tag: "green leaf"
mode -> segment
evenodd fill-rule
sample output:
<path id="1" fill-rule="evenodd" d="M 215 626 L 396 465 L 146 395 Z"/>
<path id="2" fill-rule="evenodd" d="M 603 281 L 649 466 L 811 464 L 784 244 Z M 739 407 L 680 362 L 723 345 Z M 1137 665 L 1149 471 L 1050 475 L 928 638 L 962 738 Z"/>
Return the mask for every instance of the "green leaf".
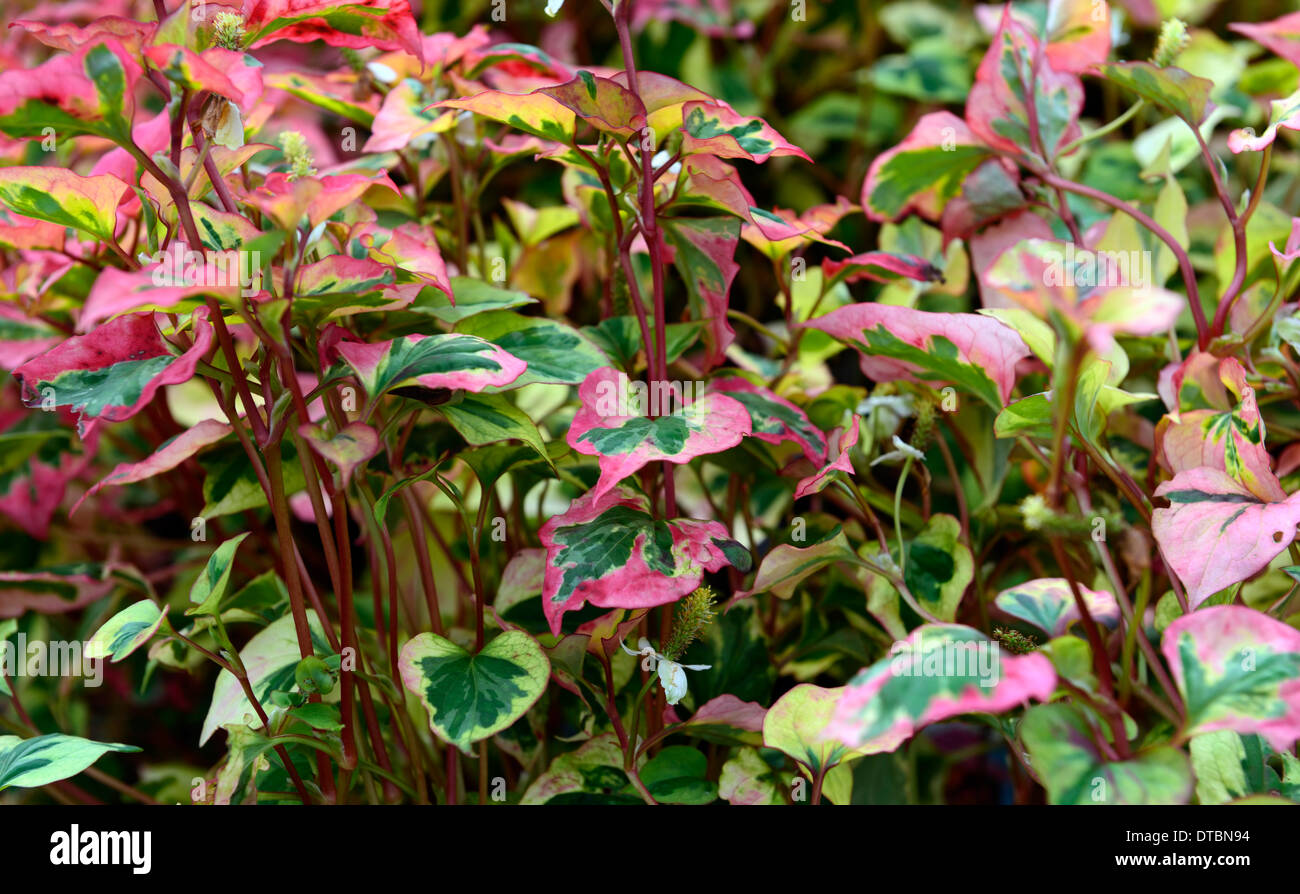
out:
<path id="1" fill-rule="evenodd" d="M 527 363 L 527 370 L 508 387 L 514 388 L 533 383 L 544 383 L 574 385 L 579 384 L 593 371 L 607 365 L 609 360 L 593 339 L 563 321 L 539 317 L 527 317 L 507 311 L 493 311 L 462 320 L 456 327 L 456 331 L 476 336 L 490 342 Z"/>
<path id="2" fill-rule="evenodd" d="M 857 563 L 857 556 L 840 526 L 836 526 L 835 530 L 820 542 L 804 547 L 787 544 L 778 545 L 762 559 L 752 589 L 734 593 L 733 600 L 762 593 L 769 592 L 782 599 L 790 599 L 800 582 L 827 566 L 839 562 Z"/>
<path id="3" fill-rule="evenodd" d="M 463 749 L 508 727 L 521 717 L 545 691 L 550 671 L 549 660 L 539 644 L 526 633 L 516 630 L 501 634 L 475 655 L 443 637 L 430 633 L 420 634 L 403 645 L 399 665 L 404 686 L 419 697 L 428 712 L 431 730 L 443 740 Z"/>
<path id="4" fill-rule="evenodd" d="M 237 444 L 227 444 L 214 447 L 197 460 L 204 469 L 203 493 L 206 503 L 201 513 L 206 519 L 267 506 L 265 493 L 242 448 Z M 305 480 L 295 446 L 286 438 L 281 445 L 281 460 L 283 464 L 285 495 L 290 496 L 305 488 Z"/>
<path id="5" fill-rule="evenodd" d="M 221 543 L 209 558 L 204 571 L 195 581 L 190 590 L 189 598 L 192 605 L 187 611 L 187 615 L 206 614 L 211 615 L 217 613 L 219 604 L 228 586 L 235 554 L 240 544 L 249 536 L 250 532 L 246 532 Z"/>
<path id="6" fill-rule="evenodd" d="M 73 228 L 90 235 L 102 242 L 115 242 L 116 207 L 129 188 L 126 183 L 112 175 L 82 176 L 69 170 L 52 167 L 15 167 L 0 168 L 0 203 L 19 214 Z"/>
<path id="7" fill-rule="evenodd" d="M 715 783 L 707 779 L 708 759 L 706 754 L 692 746 L 679 745 L 666 747 L 645 764 L 640 771 L 640 778 L 657 802 L 671 804 L 686 804 L 699 805 L 712 803 L 717 797 L 718 788 Z"/>
<path id="8" fill-rule="evenodd" d="M 499 394 L 478 394 L 466 393 L 459 402 L 440 405 L 438 409 L 469 444 L 476 446 L 507 440 L 520 440 L 529 446 L 544 460 L 553 467 L 549 454 L 535 423 L 506 397 Z"/>
<path id="9" fill-rule="evenodd" d="M 74 776 L 90 766 L 104 754 L 110 752 L 140 752 L 140 748 L 114 743 L 102 743 L 64 734 L 49 734 L 26 739 L 15 736 L 0 736 L 0 792 L 9 787 L 34 788 Z"/>
<path id="10" fill-rule="evenodd" d="M 274 710 L 268 702 L 272 691 L 290 692 L 295 688 L 295 670 L 302 658 L 297 639 L 294 617 L 286 614 L 252 637 L 239 652 L 239 658 L 245 668 L 253 693 L 270 713 Z M 237 678 L 223 669 L 218 676 L 209 708 L 200 734 L 199 745 L 204 745 L 216 730 L 230 724 L 251 723 L 259 726 L 259 721 Z M 321 655 L 332 654 L 321 624 L 314 610 L 307 609 L 307 619 L 314 652 Z"/>
<path id="11" fill-rule="evenodd" d="M 100 628 L 87 644 L 84 655 L 89 659 L 98 659 L 109 657 L 112 662 L 120 661 L 150 640 L 163 621 L 165 614 L 156 604 L 149 600 L 141 600 L 116 614 Z"/>
<path id="12" fill-rule="evenodd" d="M 1063 704 L 1038 705 L 1027 711 L 1019 726 L 1019 734 L 1029 752 L 1030 764 L 1046 788 L 1051 804 L 1126 804 L 1145 805 L 1186 803 L 1192 792 L 1192 777 L 1186 754 L 1165 744 L 1139 750 L 1130 761 L 1110 761 L 1099 752 L 1087 720 L 1074 706 Z"/>
<path id="13" fill-rule="evenodd" d="M 288 711 L 290 716 L 307 724 L 315 729 L 327 731 L 337 731 L 343 728 L 338 707 L 321 703 L 309 703 Z"/>
<path id="14" fill-rule="evenodd" d="M 867 77 L 879 91 L 931 103 L 946 103 L 963 102 L 970 91 L 972 80 L 970 66 L 964 53 L 952 46 L 947 37 L 938 37 L 917 42 L 906 54 L 893 54 L 880 57 L 869 69 Z"/>
<path id="15" fill-rule="evenodd" d="M 1240 735 L 1230 730 L 1221 730 L 1192 737 L 1189 744 L 1192 766 L 1196 779 L 1196 792 L 1198 801 L 1202 804 L 1219 804 L 1252 793 L 1247 781 L 1244 765 L 1246 758 L 1246 752 Z"/>
<path id="16" fill-rule="evenodd" d="M 798 762 L 814 775 L 825 772 L 854 753 L 841 741 L 825 734 L 837 704 L 844 691 L 844 687 L 828 689 L 810 684 L 799 684 L 781 697 L 768 712 L 764 721 L 764 745 L 780 750 Z"/>
<path id="17" fill-rule="evenodd" d="M 450 324 L 455 324 L 472 316 L 491 311 L 503 310 L 536 302 L 536 299 L 521 291 L 502 288 L 475 278 L 465 277 L 452 277 L 450 281 L 455 299 L 454 305 L 439 289 L 425 288 L 411 306 L 407 308 L 407 312 L 431 316 Z M 480 333 L 460 326 L 457 330 L 487 338 Z"/>
<path id="18" fill-rule="evenodd" d="M 551 763 L 547 770 L 532 783 L 521 798 L 520 804 L 642 804 L 644 800 L 635 793 L 623 768 L 624 755 L 614 734 L 610 732 L 595 736 L 573 751 L 559 755 Z"/>
<path id="19" fill-rule="evenodd" d="M 1013 438 L 1019 435 L 1031 437 L 1051 437 L 1055 418 L 1054 408 L 1049 392 L 1042 392 L 1015 401 L 999 412 L 994 422 L 994 435 L 998 438 Z"/>
<path id="20" fill-rule="evenodd" d="M 773 805 L 783 803 L 779 788 L 785 783 L 763 758 L 756 748 L 738 748 L 722 767 L 718 785 L 719 796 L 733 805 Z"/>
<path id="21" fill-rule="evenodd" d="M 1096 71 L 1104 78 L 1135 93 L 1153 104 L 1161 107 L 1181 118 L 1194 128 L 1204 121 L 1209 105 L 1210 95 L 1216 85 L 1212 81 L 1192 75 L 1183 69 L 1171 66 L 1160 68 L 1149 62 L 1120 62 L 1098 65 Z"/>

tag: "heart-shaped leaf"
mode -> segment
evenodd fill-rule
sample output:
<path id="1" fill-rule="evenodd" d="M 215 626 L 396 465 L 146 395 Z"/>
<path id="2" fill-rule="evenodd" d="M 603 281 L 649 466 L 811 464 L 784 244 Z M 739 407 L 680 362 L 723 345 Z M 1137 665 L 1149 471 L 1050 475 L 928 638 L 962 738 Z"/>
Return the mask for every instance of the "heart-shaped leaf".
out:
<path id="1" fill-rule="evenodd" d="M 641 780 L 658 803 L 666 804 L 686 804 L 699 805 L 711 803 L 717 799 L 718 785 L 707 778 L 708 758 L 705 753 L 691 746 L 675 745 L 664 748 L 640 769 Z"/>
<path id="2" fill-rule="evenodd" d="M 297 640 L 294 617 L 290 614 L 285 614 L 252 637 L 239 652 L 239 657 L 248 675 L 250 686 L 259 701 L 271 715 L 270 693 L 274 691 L 292 691 L 295 687 L 295 671 L 302 657 Z M 258 719 L 237 678 L 223 669 L 218 675 L 209 709 L 204 721 L 199 740 L 200 747 L 219 729 L 228 724 L 244 723 L 246 717 L 260 728 Z M 332 654 L 320 621 L 313 610 L 307 609 L 307 619 L 316 656 Z"/>
<path id="3" fill-rule="evenodd" d="M 566 437 L 570 446 L 580 453 L 599 456 L 601 477 L 591 494 L 599 497 L 653 460 L 683 464 L 698 456 L 734 448 L 750 431 L 750 415 L 740 403 L 724 394 L 697 394 L 694 384 L 633 382 L 624 374 L 608 366 L 590 374 L 579 389 L 582 406 L 575 416 Z"/>
<path id="4" fill-rule="evenodd" d="M 331 437 L 320 426 L 308 423 L 300 426 L 299 433 L 306 441 L 310 448 L 335 465 L 339 470 L 342 487 L 347 487 L 354 471 L 358 466 L 377 454 L 382 446 L 377 432 L 370 426 L 360 422 L 351 422 Z"/>
<path id="5" fill-rule="evenodd" d="M 1007 656 L 998 645 L 978 630 L 958 624 L 927 625 L 917 628 L 906 640 L 893 643 L 891 655 L 860 671 L 846 687 L 827 734 L 867 753 L 892 751 L 927 724 L 966 713 L 1000 713 L 1034 698 L 1043 702 L 1052 696 L 1057 676 L 1048 658 L 1038 654 Z"/>
<path id="6" fill-rule="evenodd" d="M 837 708 L 847 690 L 843 687 L 829 689 L 806 683 L 796 686 L 786 693 L 768 710 L 763 724 L 764 746 L 782 751 L 804 767 L 813 776 L 824 773 L 848 757 L 869 752 L 851 747 L 834 734 L 831 727 Z"/>
<path id="7" fill-rule="evenodd" d="M 1028 751 L 1030 764 L 1046 788 L 1051 804 L 1118 804 L 1145 805 L 1186 803 L 1191 796 L 1193 781 L 1187 757 L 1182 751 L 1168 745 L 1156 745 L 1141 750 L 1129 761 L 1110 760 L 1100 752 L 1088 722 L 1075 706 L 1063 704 L 1037 705 L 1027 711 L 1019 726 L 1019 734 Z"/>
<path id="8" fill-rule="evenodd" d="M 1152 531 L 1164 555 L 1185 586 L 1189 603 L 1194 608 L 1218 591 L 1249 578 L 1263 569 L 1294 540 L 1300 519 L 1300 496 L 1294 495 L 1280 502 L 1267 502 L 1216 468 L 1201 467 L 1182 472 L 1156 489 L 1156 495 L 1166 498 L 1171 506 L 1153 511 Z"/>
<path id="9" fill-rule="evenodd" d="M 1277 751 L 1288 750 L 1300 735 L 1300 631 L 1253 609 L 1235 604 L 1203 608 L 1172 622 L 1163 633 L 1162 648 L 1187 707 L 1187 734 L 1229 729 L 1243 735 L 1258 733 Z"/>
<path id="10" fill-rule="evenodd" d="M 681 519 L 667 521 L 653 517 L 647 497 L 625 489 L 614 489 L 599 496 L 593 491 L 574 501 L 566 513 L 550 518 L 538 534 L 548 553 L 542 604 L 552 632 L 558 635 L 563 614 L 588 603 L 605 608 L 644 608 L 673 602 L 699 587 L 704 574 L 731 565 L 745 572 L 751 564 L 749 552 L 730 538 L 725 527 L 718 522 Z"/>
<path id="11" fill-rule="evenodd" d="M 403 645 L 399 665 L 404 686 L 419 697 L 428 712 L 431 730 L 443 740 L 463 749 L 508 727 L 521 717 L 545 691 L 550 672 L 550 663 L 542 647 L 524 631 L 512 630 L 499 635 L 476 654 L 472 654 L 449 640 L 431 633 L 420 634 Z"/>
<path id="12" fill-rule="evenodd" d="M 540 88 L 537 92 L 550 97 L 583 119 L 596 129 L 625 139 L 639 133 L 646 125 L 646 110 L 640 99 L 620 83 L 606 78 L 596 76 L 585 70 L 580 70 L 572 81 L 551 87 Z"/>
<path id="13" fill-rule="evenodd" d="M 995 603 L 998 609 L 1013 617 L 1030 623 L 1051 637 L 1057 637 L 1066 633 L 1071 625 L 1081 618 L 1068 581 L 1063 578 L 1044 578 L 1029 581 L 1002 591 L 996 596 Z M 1079 587 L 1093 620 L 1112 628 L 1118 623 L 1120 615 L 1118 604 L 1112 593 Z"/>

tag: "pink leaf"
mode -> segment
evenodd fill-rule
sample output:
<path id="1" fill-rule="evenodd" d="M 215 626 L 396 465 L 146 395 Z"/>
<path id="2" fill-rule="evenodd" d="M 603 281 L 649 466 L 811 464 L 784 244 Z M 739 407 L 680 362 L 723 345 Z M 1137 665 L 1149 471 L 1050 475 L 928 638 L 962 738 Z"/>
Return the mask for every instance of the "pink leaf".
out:
<path id="1" fill-rule="evenodd" d="M 1300 12 L 1293 12 L 1270 21 L 1261 23 L 1229 23 L 1229 29 L 1244 35 L 1284 59 L 1300 67 Z"/>
<path id="2" fill-rule="evenodd" d="M 646 496 L 627 489 L 613 489 L 599 494 L 594 490 L 574 501 L 564 514 L 550 518 L 538 534 L 548 553 L 543 592 L 543 608 L 553 634 L 559 635 L 563 615 L 588 603 L 604 608 L 645 608 L 673 602 L 697 588 L 705 572 L 714 572 L 729 564 L 748 571 L 749 553 L 729 538 L 726 528 L 718 522 L 681 519 L 666 521 L 653 518 Z"/>
<path id="3" fill-rule="evenodd" d="M 1300 631 L 1257 610 L 1236 604 L 1207 607 L 1174 620 L 1163 633 L 1162 649 L 1186 705 L 1187 724 L 1184 735 L 1228 729 L 1243 735 L 1258 733 L 1277 751 L 1286 752 L 1300 736 Z"/>
<path id="4" fill-rule="evenodd" d="M 1033 154 L 1054 158 L 1063 146 L 1080 135 L 1078 120 L 1083 104 L 1083 86 L 1076 75 L 1056 69 L 1033 32 L 1013 16 L 1009 4 L 1004 10 L 999 29 L 977 71 L 975 84 L 967 100 L 966 117 L 972 133 L 987 145 L 1020 155 Z"/>
<path id="5" fill-rule="evenodd" d="M 570 446 L 581 454 L 598 456 L 602 476 L 591 493 L 597 496 L 607 493 L 622 479 L 654 461 L 686 463 L 697 456 L 720 452 L 736 446 L 751 430 L 750 415 L 739 402 L 723 394 L 707 393 L 688 402 L 681 383 L 635 383 L 610 366 L 591 371 L 578 390 L 582 405 L 571 423 L 566 439 Z"/>
<path id="6" fill-rule="evenodd" d="M 826 437 L 808 418 L 804 410 L 767 388 L 754 384 L 738 376 L 713 379 L 709 384 L 709 391 L 724 393 L 741 403 L 748 412 L 751 420 L 751 436 L 771 444 L 789 441 L 798 445 L 810 462 L 820 464 L 825 461 L 827 452 Z"/>
<path id="7" fill-rule="evenodd" d="M 926 312 L 900 306 L 864 303 L 845 306 L 804 324 L 850 344 L 860 350 L 862 371 L 874 381 L 915 380 L 961 384 L 998 410 L 1005 404 L 1015 384 L 1017 363 L 1031 353 L 1018 334 L 998 321 L 976 314 Z"/>
<path id="8" fill-rule="evenodd" d="M 1236 359 L 1230 357 L 1221 360 L 1218 373 L 1224 385 L 1240 398 L 1240 409 L 1223 412 L 1209 409 L 1188 411 L 1162 421 L 1157 430 L 1158 456 L 1166 468 L 1173 474 L 1200 467 L 1210 467 L 1224 472 L 1265 502 L 1281 502 L 1287 498 L 1271 468 L 1271 458 L 1265 448 L 1265 431 L 1254 390 L 1245 382 L 1245 371 Z"/>
<path id="9" fill-rule="evenodd" d="M 91 487 L 73 506 L 69 513 L 70 517 L 88 499 L 106 487 L 123 485 L 140 482 L 172 470 L 204 448 L 221 440 L 233 430 L 230 425 L 208 418 L 165 443 L 146 459 L 135 463 L 121 463 L 108 475 Z"/>
<path id="10" fill-rule="evenodd" d="M 957 624 L 928 624 L 916 629 L 906 640 L 894 643 L 889 656 L 862 670 L 848 683 L 825 733 L 852 748 L 862 748 L 869 752 L 893 751 L 918 730 L 931 723 L 967 713 L 1001 713 L 1033 698 L 1045 702 L 1056 688 L 1056 673 L 1045 655 L 1003 656 L 998 646 L 977 630 Z"/>
<path id="11" fill-rule="evenodd" d="M 183 353 L 163 339 L 151 311 L 118 317 L 87 335 L 72 337 L 13 371 L 22 385 L 24 397 L 29 406 L 68 406 L 79 415 L 79 427 L 84 434 L 89 419 L 119 422 L 134 416 L 150 402 L 160 387 L 187 382 L 194 374 L 197 363 L 211 347 L 214 332 L 205 306 L 193 312 L 194 332 L 193 345 Z"/>
<path id="12" fill-rule="evenodd" d="M 1300 498 L 1294 495 L 1280 502 L 1266 502 L 1220 470 L 1202 467 L 1182 472 L 1156 489 L 1156 495 L 1167 498 L 1171 506 L 1153 511 L 1152 531 L 1165 557 L 1186 588 L 1189 603 L 1195 607 L 1220 590 L 1247 579 L 1262 570 L 1294 540 L 1300 517 Z"/>
<path id="13" fill-rule="evenodd" d="M 879 222 L 892 221 L 914 212 L 929 220 L 938 220 L 947 202 L 958 194 L 965 177 L 987 158 L 987 150 L 972 132 L 966 122 L 949 112 L 941 111 L 923 115 L 906 138 L 898 145 L 876 157 L 869 169 L 862 188 L 861 206 L 868 217 Z"/>
<path id="14" fill-rule="evenodd" d="M 204 285 L 206 269 L 204 255 L 199 252 L 189 252 L 183 243 L 174 243 L 171 252 L 164 256 L 166 262 L 135 271 L 124 271 L 108 267 L 97 277 L 78 318 L 77 331 L 82 334 L 91 331 L 104 321 L 124 313 L 144 309 L 171 310 L 187 299 L 206 294 L 235 298 L 240 294 L 239 272 L 235 271 L 236 282 L 232 285 Z M 196 284 L 185 285 L 187 274 L 192 274 Z"/>
<path id="15" fill-rule="evenodd" d="M 854 474 L 851 458 L 851 448 L 856 445 L 859 438 L 859 419 L 855 416 L 848 426 L 834 429 L 828 437 L 827 457 L 831 461 L 813 475 L 800 480 L 795 491 L 795 499 L 819 492 L 830 484 L 834 471 L 844 471 L 850 475 Z"/>
<path id="16" fill-rule="evenodd" d="M 423 59 L 423 45 L 420 32 L 408 0 L 245 0 L 245 27 L 252 39 L 250 47 L 254 49 L 278 40 L 309 43 L 318 39 L 332 46 L 362 49 L 402 50 Z"/>

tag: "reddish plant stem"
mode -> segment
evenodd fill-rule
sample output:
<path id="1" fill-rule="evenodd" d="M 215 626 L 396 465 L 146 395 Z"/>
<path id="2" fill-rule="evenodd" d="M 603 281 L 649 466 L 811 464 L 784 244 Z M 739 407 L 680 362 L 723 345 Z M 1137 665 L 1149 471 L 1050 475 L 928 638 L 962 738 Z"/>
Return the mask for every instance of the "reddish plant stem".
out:
<path id="1" fill-rule="evenodd" d="M 443 627 L 436 583 L 430 561 L 427 538 L 416 497 L 409 488 L 403 488 L 400 494 L 407 518 L 414 552 L 433 631 L 440 636 L 443 632 Z"/>
<path id="2" fill-rule="evenodd" d="M 1188 300 L 1198 333 L 1198 346 L 1203 350 L 1208 349 L 1211 333 L 1201 301 L 1195 273 L 1187 253 L 1172 235 L 1149 216 L 1125 202 L 1091 187 L 1068 180 L 1049 171 L 1042 171 L 1038 174 L 1048 185 L 1091 198 L 1116 210 L 1124 212 L 1148 229 L 1168 247 L 1177 260 L 1188 294 Z"/>
<path id="3" fill-rule="evenodd" d="M 356 659 L 359 649 L 354 622 L 354 612 L 352 582 L 351 553 L 348 549 L 347 498 L 344 489 L 340 488 L 335 491 L 333 505 L 336 543 L 340 545 L 339 557 L 342 564 L 340 571 L 341 589 L 337 592 L 342 634 L 343 658 L 340 671 L 341 699 L 343 768 L 349 771 L 357 766 L 357 748 L 355 726 L 355 713 L 354 672 L 348 665 Z"/>
<path id="4" fill-rule="evenodd" d="M 664 275 L 665 269 L 662 238 L 657 219 L 657 210 L 654 197 L 655 171 L 652 146 L 647 145 L 652 134 L 644 134 L 639 144 L 641 176 L 640 189 L 641 212 L 640 225 L 650 254 L 655 335 L 655 362 L 650 365 L 652 381 L 665 382 L 667 375 Z M 624 63 L 630 92 L 639 97 L 639 82 L 633 54 L 630 23 L 635 0 L 624 0 L 614 9 L 614 19 Z M 670 464 L 663 464 L 663 493 L 665 517 L 672 518 L 677 516 L 674 483 Z"/>
<path id="5" fill-rule="evenodd" d="M 1262 197 L 1267 180 L 1271 158 L 1272 144 L 1262 151 L 1259 171 L 1247 207 L 1241 215 L 1235 215 L 1230 200 L 1225 205 L 1234 234 L 1234 274 L 1217 307 L 1211 326 L 1211 335 L 1216 338 L 1224 333 L 1227 320 L 1233 305 L 1239 296 L 1246 277 L 1248 261 L 1247 248 L 1247 225 Z M 1221 202 L 1227 199 L 1226 192 L 1219 183 L 1215 166 L 1211 164 L 1211 171 L 1216 179 L 1216 188 L 1220 189 Z M 1208 156 L 1208 149 L 1201 140 L 1202 152 Z"/>

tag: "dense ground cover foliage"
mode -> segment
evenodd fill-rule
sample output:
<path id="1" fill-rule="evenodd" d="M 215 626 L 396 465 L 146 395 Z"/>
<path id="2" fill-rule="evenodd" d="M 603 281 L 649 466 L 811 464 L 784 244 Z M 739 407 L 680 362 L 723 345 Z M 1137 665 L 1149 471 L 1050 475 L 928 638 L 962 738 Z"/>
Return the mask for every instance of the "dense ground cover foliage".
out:
<path id="1" fill-rule="evenodd" d="M 0 64 L 0 803 L 121 801 L 221 803 L 1199 803 L 1300 800 L 1300 410 L 1299 219 L 1300 13 L 1268 8 L 1252 23 L 1212 2 L 1053 0 L 997 5 L 749 0 L 426 0 L 98 0 L 7 3 Z"/>

